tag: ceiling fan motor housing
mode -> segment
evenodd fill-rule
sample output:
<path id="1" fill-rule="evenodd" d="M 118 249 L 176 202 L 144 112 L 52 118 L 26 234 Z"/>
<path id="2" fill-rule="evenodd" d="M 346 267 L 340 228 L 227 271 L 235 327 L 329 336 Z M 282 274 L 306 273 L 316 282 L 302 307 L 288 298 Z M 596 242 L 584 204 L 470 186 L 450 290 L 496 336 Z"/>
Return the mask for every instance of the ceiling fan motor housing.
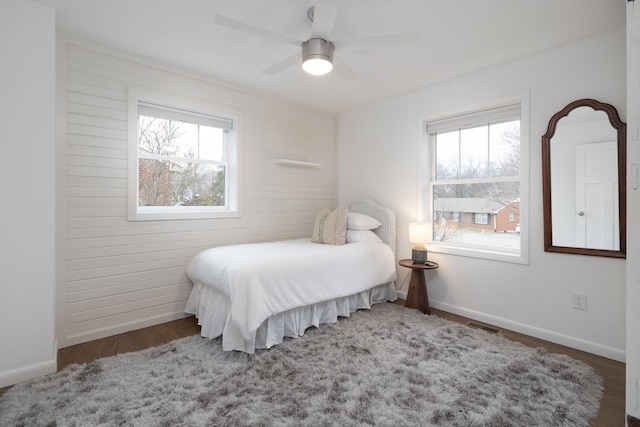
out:
<path id="1" fill-rule="evenodd" d="M 330 41 L 324 39 L 318 38 L 313 38 L 308 40 L 302 44 L 302 56 L 303 62 L 312 59 L 322 59 L 333 63 L 333 55 L 335 48 L 334 44 Z"/>

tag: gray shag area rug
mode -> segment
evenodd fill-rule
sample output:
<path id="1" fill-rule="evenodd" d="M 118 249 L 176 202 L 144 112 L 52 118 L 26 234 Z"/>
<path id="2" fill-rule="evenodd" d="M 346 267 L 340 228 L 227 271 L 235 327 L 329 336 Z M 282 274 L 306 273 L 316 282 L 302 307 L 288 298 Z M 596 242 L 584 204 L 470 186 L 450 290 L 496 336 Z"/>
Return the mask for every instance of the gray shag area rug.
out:
<path id="1" fill-rule="evenodd" d="M 566 356 L 524 346 L 495 335 L 392 304 L 379 304 L 369 310 L 357 312 L 335 324 L 310 329 L 302 338 L 286 340 L 282 345 L 251 355 L 222 352 L 220 340 L 209 340 L 196 336 L 181 339 L 156 348 L 100 359 L 87 365 L 72 365 L 60 372 L 15 386 L 0 397 L 0 426 L 106 426 L 121 425 L 144 426 L 446 426 L 586 426 L 597 414 L 602 393 L 602 380 L 592 367 Z"/>

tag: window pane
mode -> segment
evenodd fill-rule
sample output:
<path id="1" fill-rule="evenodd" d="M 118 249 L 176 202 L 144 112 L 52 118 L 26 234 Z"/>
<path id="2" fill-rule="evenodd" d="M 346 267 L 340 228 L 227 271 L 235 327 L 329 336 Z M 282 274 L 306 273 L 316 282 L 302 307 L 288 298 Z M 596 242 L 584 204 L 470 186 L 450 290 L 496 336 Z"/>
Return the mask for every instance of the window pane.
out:
<path id="1" fill-rule="evenodd" d="M 225 206 L 225 168 L 223 167 L 187 162 L 175 162 L 167 160 L 139 159 L 139 206 Z"/>
<path id="2" fill-rule="evenodd" d="M 492 248 L 497 250 L 518 253 L 520 248 L 519 222 L 520 215 L 519 182 L 443 185 L 434 185 L 433 214 L 433 241 L 456 243 L 473 246 Z"/>
<path id="3" fill-rule="evenodd" d="M 436 179 L 454 179 L 458 178 L 458 170 L 460 155 L 459 132 L 457 131 L 436 134 Z"/>
<path id="4" fill-rule="evenodd" d="M 139 152 L 189 159 L 197 159 L 216 161 L 222 161 L 224 157 L 224 130 L 219 128 L 180 121 L 176 121 L 144 116 L 139 116 Z"/>
<path id="5" fill-rule="evenodd" d="M 488 126 L 478 127 L 460 130 L 461 161 L 459 175 L 460 178 L 481 178 L 486 176 L 488 167 Z"/>
<path id="6" fill-rule="evenodd" d="M 168 120 L 143 116 L 139 116 L 139 140 L 138 145 L 139 153 L 155 154 L 171 156 L 175 155 L 178 149 L 174 141 L 182 134 L 181 123 Z"/>
<path id="7" fill-rule="evenodd" d="M 520 176 L 520 121 L 511 121 L 502 123 L 494 124 L 490 125 L 490 158 L 491 168 L 490 175 L 495 177 Z"/>
<path id="8" fill-rule="evenodd" d="M 206 126 L 200 126 L 200 153 L 199 158 L 205 160 L 222 161 L 224 157 L 224 133 L 223 129 Z"/>
<path id="9" fill-rule="evenodd" d="M 172 142 L 173 155 L 177 157 L 186 158 L 198 158 L 198 140 L 199 136 L 198 131 L 199 126 L 195 124 L 183 122 L 178 122 L 172 121 L 172 123 L 178 130 L 171 142 Z"/>

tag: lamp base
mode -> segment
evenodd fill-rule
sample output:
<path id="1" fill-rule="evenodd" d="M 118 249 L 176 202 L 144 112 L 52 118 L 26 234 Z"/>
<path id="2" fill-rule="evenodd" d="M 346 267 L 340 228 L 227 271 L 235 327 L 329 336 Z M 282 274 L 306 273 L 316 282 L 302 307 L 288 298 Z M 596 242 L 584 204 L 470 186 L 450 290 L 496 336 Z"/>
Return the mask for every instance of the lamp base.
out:
<path id="1" fill-rule="evenodd" d="M 419 249 L 413 248 L 412 251 L 412 262 L 415 264 L 425 264 L 427 261 L 427 250 L 425 249 Z"/>

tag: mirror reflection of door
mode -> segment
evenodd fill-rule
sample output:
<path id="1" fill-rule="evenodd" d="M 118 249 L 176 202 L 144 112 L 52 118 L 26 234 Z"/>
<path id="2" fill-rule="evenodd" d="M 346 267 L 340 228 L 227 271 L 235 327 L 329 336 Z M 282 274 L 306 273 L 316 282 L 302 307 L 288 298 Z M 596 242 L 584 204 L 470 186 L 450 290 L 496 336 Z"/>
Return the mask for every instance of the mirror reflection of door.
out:
<path id="1" fill-rule="evenodd" d="M 618 211 L 617 141 L 601 143 L 581 144 L 576 147 L 576 207 L 575 211 L 576 237 L 576 246 L 580 247 L 613 250 L 619 250 L 619 230 L 617 225 Z"/>
<path id="2" fill-rule="evenodd" d="M 616 140 L 616 131 L 610 124 L 606 112 L 596 111 L 589 107 L 579 107 L 560 120 L 551 144 L 551 174 L 553 181 L 551 191 L 553 219 L 553 245 L 606 250 L 614 250 L 613 229 L 618 230 L 617 197 L 613 199 L 612 191 L 617 193 L 617 143 L 612 141 L 611 146 L 606 146 L 607 142 Z M 605 185 L 611 185 L 615 181 L 615 188 L 604 189 Z"/>

